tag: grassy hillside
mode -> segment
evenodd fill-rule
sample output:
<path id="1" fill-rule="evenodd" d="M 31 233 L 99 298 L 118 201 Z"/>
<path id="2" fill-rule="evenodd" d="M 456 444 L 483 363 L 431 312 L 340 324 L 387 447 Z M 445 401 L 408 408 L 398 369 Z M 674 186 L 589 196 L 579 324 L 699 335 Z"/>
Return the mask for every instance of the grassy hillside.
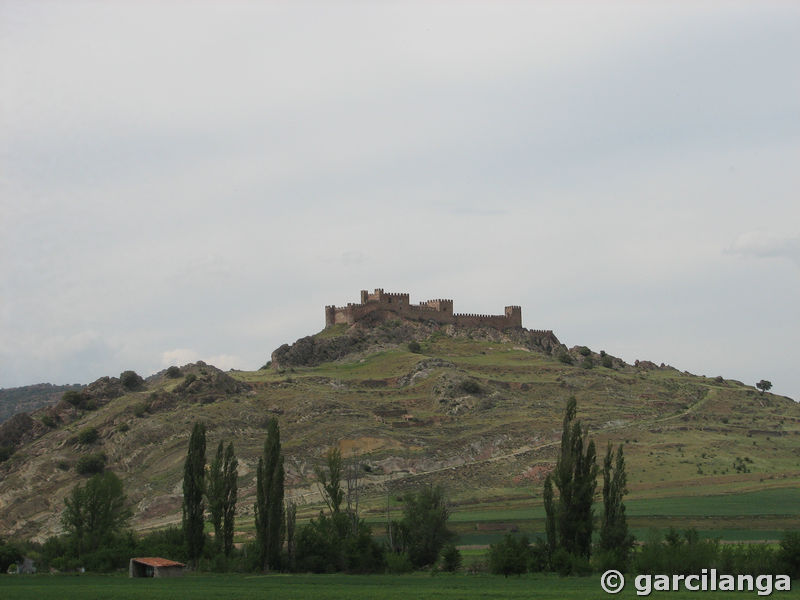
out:
<path id="1" fill-rule="evenodd" d="M 56 531 L 65 494 L 82 478 L 74 470 L 80 457 L 104 451 L 108 466 L 122 477 L 135 512 L 134 526 L 140 530 L 180 521 L 182 466 L 193 421 L 206 421 L 210 450 L 222 439 L 233 441 L 240 461 L 239 540 L 251 532 L 255 468 L 270 416 L 279 418 L 287 471 L 287 494 L 301 504 L 300 517 L 314 515 L 320 502 L 312 474 L 328 447 L 338 444 L 346 457 L 356 452 L 365 460 L 365 517 L 377 523 L 385 518 L 387 488 L 395 495 L 427 483 L 442 483 L 454 504 L 454 519 L 465 543 L 482 543 L 510 528 L 541 532 L 541 482 L 554 463 L 566 398 L 576 396 L 579 416 L 602 452 L 608 443 L 624 443 L 629 477 L 629 511 L 634 529 L 694 525 L 706 530 L 740 531 L 732 537 L 773 539 L 777 530 L 799 527 L 800 407 L 789 399 L 761 393 L 738 382 L 697 376 L 645 362 L 633 367 L 615 359 L 613 368 L 580 366 L 586 352 L 572 349 L 573 366 L 508 337 L 436 328 L 419 336 L 421 353 L 410 353 L 406 343 L 381 342 L 381 346 L 317 366 L 224 373 L 201 363 L 182 367 L 179 377 L 150 377 L 145 389 L 103 402 L 96 411 L 72 407 L 57 426 L 22 447 L 0 467 L 0 532 L 40 538 Z M 89 426 L 101 434 L 95 444 L 81 445 L 74 438 Z M 593 364 L 601 365 L 602 356 L 590 353 Z"/>

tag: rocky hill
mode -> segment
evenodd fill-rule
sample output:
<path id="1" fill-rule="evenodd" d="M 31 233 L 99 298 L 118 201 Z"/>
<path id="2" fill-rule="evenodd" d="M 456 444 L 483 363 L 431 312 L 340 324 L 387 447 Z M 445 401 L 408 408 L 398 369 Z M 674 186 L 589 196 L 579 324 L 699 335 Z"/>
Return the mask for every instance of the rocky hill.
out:
<path id="1" fill-rule="evenodd" d="M 24 412 L 29 413 L 45 406 L 56 405 L 65 391 L 81 389 L 81 384 L 61 385 L 55 385 L 46 383 L 5 389 L 0 389 L 0 424 L 16 414 Z"/>
<path id="2" fill-rule="evenodd" d="M 176 367 L 150 377 L 136 390 L 125 389 L 117 378 L 105 378 L 0 431 L 16 450 L 0 467 L 0 533 L 41 539 L 57 531 L 66 493 L 84 477 L 76 471 L 82 458 L 95 455 L 122 478 L 134 511 L 134 528 L 144 529 L 180 521 L 182 467 L 192 424 L 199 419 L 207 423 L 209 449 L 220 440 L 233 441 L 240 461 L 239 517 L 244 529 L 252 518 L 255 469 L 270 417 L 279 418 L 287 471 L 287 495 L 306 507 L 320 501 L 312 472 L 330 446 L 339 445 L 345 456 L 360 455 L 364 467 L 365 510 L 384 511 L 386 490 L 399 491 L 426 483 L 443 483 L 456 506 L 505 506 L 510 498 L 524 498 L 526 503 L 539 501 L 541 482 L 554 463 L 564 405 L 570 395 L 577 397 L 580 417 L 602 449 L 608 441 L 625 444 L 631 496 L 643 498 L 712 493 L 736 493 L 768 487 L 796 487 L 800 479 L 800 408 L 792 400 L 758 391 L 735 380 L 698 376 L 644 360 L 631 365 L 606 353 L 583 347 L 567 348 L 554 337 L 547 340 L 525 330 L 468 329 L 398 320 L 374 325 L 337 326 L 275 350 L 270 367 L 253 372 L 223 372 L 203 362 Z M 95 442 L 80 443 L 88 427 L 98 432 Z"/>

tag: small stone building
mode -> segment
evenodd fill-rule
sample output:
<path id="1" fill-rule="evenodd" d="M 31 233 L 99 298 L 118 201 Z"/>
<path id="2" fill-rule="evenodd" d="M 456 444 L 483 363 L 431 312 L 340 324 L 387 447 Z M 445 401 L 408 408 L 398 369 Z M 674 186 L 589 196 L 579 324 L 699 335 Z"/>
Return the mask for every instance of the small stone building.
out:
<path id="1" fill-rule="evenodd" d="M 177 577 L 183 575 L 186 565 L 182 563 L 159 557 L 141 557 L 139 558 L 131 558 L 129 565 L 129 574 L 131 578 L 136 577 Z"/>

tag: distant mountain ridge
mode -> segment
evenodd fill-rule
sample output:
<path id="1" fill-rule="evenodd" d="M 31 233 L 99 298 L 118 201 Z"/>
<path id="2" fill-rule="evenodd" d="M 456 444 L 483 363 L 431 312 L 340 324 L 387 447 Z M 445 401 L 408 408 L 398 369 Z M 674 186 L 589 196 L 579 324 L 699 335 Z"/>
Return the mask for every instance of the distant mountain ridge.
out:
<path id="1" fill-rule="evenodd" d="M 84 386 L 80 384 L 56 385 L 48 383 L 42 383 L 26 386 L 0 389 L 0 424 L 16 414 L 24 412 L 30 413 L 40 408 L 57 404 L 65 392 L 71 390 L 78 390 Z"/>

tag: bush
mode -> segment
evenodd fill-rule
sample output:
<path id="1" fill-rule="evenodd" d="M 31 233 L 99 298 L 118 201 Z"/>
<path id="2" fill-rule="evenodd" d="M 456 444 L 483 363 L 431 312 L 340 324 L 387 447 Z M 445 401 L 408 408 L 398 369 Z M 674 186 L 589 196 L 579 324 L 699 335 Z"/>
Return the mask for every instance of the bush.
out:
<path id="1" fill-rule="evenodd" d="M 86 396 L 81 392 L 73 390 L 69 390 L 62 395 L 62 399 L 77 408 L 81 407 L 86 402 Z"/>
<path id="2" fill-rule="evenodd" d="M 22 553 L 19 547 L 11 543 L 5 544 L 1 538 L 0 540 L 0 574 L 6 573 L 10 566 L 22 560 Z"/>
<path id="3" fill-rule="evenodd" d="M 444 571 L 453 572 L 460 570 L 462 563 L 462 557 L 460 552 L 454 544 L 450 543 L 443 548 L 440 559 L 441 561 L 441 566 Z"/>
<path id="4" fill-rule="evenodd" d="M 719 550 L 718 565 L 719 571 L 728 574 L 771 574 L 775 575 L 783 573 L 778 556 L 778 550 L 772 548 L 768 545 L 752 543 L 753 544 L 732 544 L 721 546 Z"/>
<path id="5" fill-rule="evenodd" d="M 583 368 L 588 369 L 592 369 L 594 366 L 594 362 L 591 357 L 587 357 L 582 360 L 581 365 Z"/>
<path id="6" fill-rule="evenodd" d="M 13 455 L 15 450 L 14 446 L 10 445 L 0 445 L 0 463 L 1 463 L 9 459 Z"/>
<path id="7" fill-rule="evenodd" d="M 549 570 L 549 550 L 545 541 L 539 536 L 530 548 L 530 560 L 528 566 L 528 570 L 533 573 L 542 572 Z"/>
<path id="8" fill-rule="evenodd" d="M 562 351 L 557 357 L 559 361 L 565 364 L 572 365 L 573 363 L 573 358 L 568 352 Z"/>
<path id="9" fill-rule="evenodd" d="M 70 467 L 69 463 L 67 461 L 61 460 L 56 463 L 56 467 L 61 470 L 64 471 L 68 471 Z"/>
<path id="10" fill-rule="evenodd" d="M 592 574 L 592 570 L 590 561 L 586 556 L 572 555 L 571 574 L 582 577 L 586 577 Z"/>
<path id="11" fill-rule="evenodd" d="M 116 429 L 117 429 L 117 431 L 122 433 L 127 432 L 130 428 L 128 424 L 128 423 L 123 422 L 118 425 Z"/>
<path id="12" fill-rule="evenodd" d="M 490 571 L 494 574 L 503 574 L 506 578 L 509 575 L 520 575 L 526 572 L 530 558 L 530 548 L 528 539 L 525 535 L 519 538 L 510 534 L 506 534 L 502 541 L 489 546 L 489 561 Z"/>
<path id="13" fill-rule="evenodd" d="M 553 553 L 551 561 L 553 570 L 563 577 L 570 575 L 572 571 L 572 556 L 568 551 L 563 548 L 559 548 Z"/>
<path id="14" fill-rule="evenodd" d="M 325 573 L 330 573 L 344 570 L 344 562 L 342 554 L 342 537 L 333 518 L 322 514 L 316 519 L 311 519 L 309 523 L 298 528 L 295 539 L 296 547 L 296 561 L 298 570 L 302 572 Z"/>
<path id="15" fill-rule="evenodd" d="M 402 574 L 411 572 L 413 569 L 410 559 L 406 553 L 402 553 L 388 552 L 386 555 L 386 571 L 392 574 Z"/>
<path id="16" fill-rule="evenodd" d="M 52 428 L 56 427 L 56 423 L 52 416 L 47 414 L 45 414 L 40 419 L 42 423 L 43 424 L 47 427 Z"/>
<path id="17" fill-rule="evenodd" d="M 104 471 L 106 462 L 106 456 L 102 453 L 98 453 L 96 454 L 91 454 L 80 458 L 76 466 L 76 472 L 82 475 L 102 473 Z"/>
<path id="18" fill-rule="evenodd" d="M 124 388 L 129 391 L 135 391 L 142 388 L 145 380 L 134 371 L 130 370 L 126 370 L 120 374 L 120 381 L 123 387 Z"/>
<path id="19" fill-rule="evenodd" d="M 421 348 L 420 344 L 416 341 L 411 341 L 408 345 L 408 350 L 413 353 L 419 353 L 421 352 Z"/>
<path id="20" fill-rule="evenodd" d="M 92 444 L 97 441 L 99 437 L 99 433 L 95 427 L 89 427 L 81 430 L 78 434 L 77 439 L 79 443 L 84 445 L 88 445 Z"/>
<path id="21" fill-rule="evenodd" d="M 800 579 L 800 532 L 795 531 L 793 532 L 786 531 L 782 537 L 778 554 L 778 558 L 783 572 L 787 574 L 793 579 Z"/>
<path id="22" fill-rule="evenodd" d="M 578 348 L 578 350 L 579 354 L 585 357 L 589 356 L 591 354 L 591 350 L 587 347 L 586 346 L 582 346 Z"/>
<path id="23" fill-rule="evenodd" d="M 150 533 L 140 538 L 136 545 L 136 554 L 139 556 L 158 556 L 169 557 L 174 560 L 185 562 L 188 560 L 185 538 L 183 531 L 180 527 L 171 526 L 164 529 Z M 252 553 L 256 558 L 258 554 L 257 551 Z"/>
<path id="24" fill-rule="evenodd" d="M 607 355 L 602 356 L 601 359 L 601 365 L 606 368 L 613 368 L 613 360 L 611 356 L 606 354 Z"/>
<path id="25" fill-rule="evenodd" d="M 703 569 L 715 564 L 719 555 L 719 540 L 701 540 L 695 528 L 686 529 L 682 534 L 673 528 L 669 529 L 662 542 L 658 533 L 651 534 L 647 542 L 642 546 L 641 550 L 634 558 L 635 570 L 640 573 L 655 574 L 683 574 L 698 573 Z"/>
<path id="26" fill-rule="evenodd" d="M 468 379 L 462 381 L 459 386 L 462 391 L 468 394 L 481 394 L 482 390 L 481 386 L 477 382 L 473 380 Z"/>
<path id="27" fill-rule="evenodd" d="M 148 403 L 144 402 L 136 404 L 133 408 L 133 413 L 135 417 L 139 418 L 143 418 L 148 411 L 149 407 Z"/>
<path id="28" fill-rule="evenodd" d="M 169 378 L 178 378 L 182 376 L 181 371 L 179 367 L 173 365 L 169 367 L 166 371 L 165 375 Z"/>

